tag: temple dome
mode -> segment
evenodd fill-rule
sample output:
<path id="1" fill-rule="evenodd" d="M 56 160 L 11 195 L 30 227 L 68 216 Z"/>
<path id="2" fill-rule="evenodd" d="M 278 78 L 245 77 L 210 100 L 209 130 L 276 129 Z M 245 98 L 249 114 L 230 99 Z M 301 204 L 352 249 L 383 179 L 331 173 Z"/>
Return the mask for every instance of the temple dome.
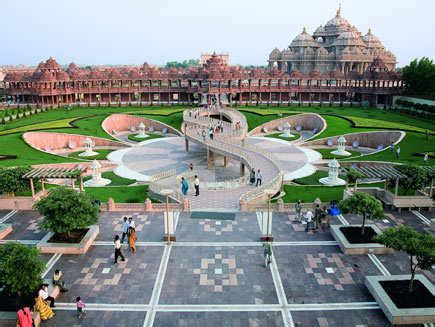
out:
<path id="1" fill-rule="evenodd" d="M 372 34 L 371 29 L 369 29 L 367 34 L 363 36 L 363 40 L 367 47 L 370 48 L 384 48 L 379 38 Z"/>
<path id="2" fill-rule="evenodd" d="M 318 37 L 325 36 L 326 34 L 325 27 L 324 29 L 323 25 L 320 25 L 315 31 L 313 35 L 315 38 Z"/>
<path id="3" fill-rule="evenodd" d="M 350 46 L 359 46 L 364 47 L 365 45 L 363 41 L 358 33 L 353 31 L 348 31 L 340 34 L 335 41 L 334 40 L 333 46 L 345 46 L 343 47 Z"/>
<path id="4" fill-rule="evenodd" d="M 66 72 L 62 70 L 61 70 L 56 73 L 56 79 L 62 81 L 69 81 L 70 79 L 70 77 L 67 72 Z"/>
<path id="5" fill-rule="evenodd" d="M 271 60 L 278 59 L 280 58 L 281 54 L 280 50 L 279 49 L 275 47 L 270 54 L 269 57 Z"/>
<path id="6" fill-rule="evenodd" d="M 341 15 L 341 6 L 340 6 L 337 11 L 335 17 L 327 22 L 325 26 L 325 29 L 326 33 L 332 35 L 332 34 L 336 34 L 336 35 L 346 31 L 349 31 L 353 29 L 352 25 L 344 18 Z"/>
<path id="7" fill-rule="evenodd" d="M 290 47 L 317 47 L 320 46 L 316 43 L 311 35 L 307 33 L 305 26 L 303 30 L 299 35 L 295 37 L 291 43 Z"/>

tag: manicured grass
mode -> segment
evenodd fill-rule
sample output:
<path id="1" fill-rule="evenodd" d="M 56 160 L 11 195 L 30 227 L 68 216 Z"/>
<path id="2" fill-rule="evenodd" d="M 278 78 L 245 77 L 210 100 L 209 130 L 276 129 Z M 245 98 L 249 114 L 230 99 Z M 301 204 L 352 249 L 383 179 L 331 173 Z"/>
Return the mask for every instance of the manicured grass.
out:
<path id="1" fill-rule="evenodd" d="M 368 128 L 356 128 L 352 127 L 352 123 L 348 120 L 341 117 L 336 116 L 324 115 L 323 117 L 327 124 L 327 128 L 321 133 L 309 140 L 313 140 L 320 139 L 340 135 L 351 133 L 370 131 L 374 131 L 374 129 Z"/>
<path id="2" fill-rule="evenodd" d="M 78 155 L 83 152 L 85 151 L 80 151 L 69 154 L 68 157 L 77 159 L 94 160 L 94 159 L 101 160 L 106 160 L 108 154 L 114 151 L 113 149 L 96 149 L 95 152 L 98 152 L 98 155 L 87 157 L 82 157 Z"/>
<path id="3" fill-rule="evenodd" d="M 332 151 L 336 150 L 336 147 L 330 147 L 332 148 L 329 148 L 313 149 L 321 154 L 323 159 L 342 159 L 349 158 L 357 156 L 359 156 L 361 153 L 357 151 L 351 150 L 345 150 L 350 153 L 351 153 L 351 156 L 342 156 L 331 154 Z"/>
<path id="4" fill-rule="evenodd" d="M 396 162 L 400 163 L 409 164 L 424 165 L 423 157 L 414 155 L 415 153 L 419 153 L 430 152 L 435 150 L 435 136 L 429 136 L 429 140 L 426 140 L 426 135 L 424 134 L 412 132 L 407 132 L 406 135 L 399 145 L 401 150 L 400 156 L 397 160 L 395 152 L 391 152 L 391 151 L 388 147 L 384 150 L 380 152 L 373 154 L 365 156 L 360 157 L 354 160 L 363 161 L 381 161 Z M 428 158 L 428 165 L 435 165 L 435 158 Z"/>
<path id="5" fill-rule="evenodd" d="M 290 141 L 294 141 L 299 139 L 300 138 L 300 134 L 296 132 L 292 131 L 291 130 L 291 134 L 295 136 L 292 138 L 288 138 L 280 136 L 280 135 L 284 133 L 282 132 L 271 134 L 265 135 L 265 137 L 281 139 L 281 140 Z"/>
<path id="6" fill-rule="evenodd" d="M 431 134 L 435 131 L 432 129 L 428 129 L 410 125 L 393 121 L 389 121 L 388 118 L 384 120 L 365 118 L 352 116 L 346 116 L 346 118 L 351 119 L 354 123 L 356 127 L 367 127 L 380 128 L 393 129 L 409 131 L 415 131 L 425 133 L 427 129 Z"/>
<path id="7" fill-rule="evenodd" d="M 327 171 L 323 171 L 317 170 L 314 174 L 302 178 L 296 179 L 292 182 L 294 182 L 301 185 L 320 185 L 319 181 L 317 181 L 321 178 L 327 177 L 328 176 L 328 172 Z"/>
<path id="8" fill-rule="evenodd" d="M 248 125 L 248 129 L 251 130 L 263 124 L 264 123 L 277 119 L 282 118 L 292 115 L 296 113 L 286 113 L 285 115 L 271 114 L 266 114 L 264 115 L 251 112 L 245 111 L 241 109 L 240 111 L 244 114 L 247 120 Z"/>
<path id="9" fill-rule="evenodd" d="M 70 128 L 72 127 L 71 123 L 72 119 L 71 118 L 67 118 L 65 119 L 61 119 L 56 121 L 52 121 L 40 123 L 38 123 L 28 126 L 22 126 L 10 129 L 0 131 L 0 135 L 10 134 L 15 133 L 32 131 L 37 130 L 49 129 L 62 128 Z"/>
<path id="10" fill-rule="evenodd" d="M 117 186 L 95 187 L 89 187 L 85 188 L 85 192 L 91 195 L 102 202 L 107 202 L 110 197 L 114 199 L 115 202 L 120 203 L 143 203 L 148 196 L 148 185 L 139 185 L 137 186 Z"/>
<path id="11" fill-rule="evenodd" d="M 160 134 L 152 133 L 147 132 L 148 137 L 146 138 L 144 138 L 136 137 L 137 134 L 132 134 L 128 135 L 128 139 L 136 142 L 140 142 L 152 139 L 161 138 L 165 137 L 164 136 Z"/>
<path id="12" fill-rule="evenodd" d="M 133 179 L 129 179 L 121 177 L 112 172 L 103 172 L 102 175 L 103 178 L 106 178 L 111 180 L 111 183 L 107 186 L 124 186 L 132 184 L 136 182 L 137 181 Z M 86 176 L 84 179 L 84 181 L 88 180 L 92 178 L 92 176 Z"/>
<path id="13" fill-rule="evenodd" d="M 144 114 L 143 116 L 148 118 L 162 122 L 180 131 L 183 120 L 183 115 L 182 111 L 179 111 L 168 115 L 164 115 Z"/>
<path id="14" fill-rule="evenodd" d="M 313 202 L 316 198 L 320 198 L 321 202 L 328 202 L 334 200 L 341 200 L 343 197 L 344 186 L 327 187 L 325 186 L 304 186 L 284 185 L 285 196 L 283 197 L 283 201 L 287 203 L 293 203 L 299 200 L 303 202 Z"/>
<path id="15" fill-rule="evenodd" d="M 7 166 L 5 167 L 51 163 L 77 162 L 79 160 L 72 158 L 67 158 L 49 154 L 35 149 L 26 144 L 22 138 L 22 133 L 17 133 L 15 134 L 5 135 L 0 137 L 0 155 L 15 155 L 18 157 L 15 159 L 0 160 L 0 166 Z"/>

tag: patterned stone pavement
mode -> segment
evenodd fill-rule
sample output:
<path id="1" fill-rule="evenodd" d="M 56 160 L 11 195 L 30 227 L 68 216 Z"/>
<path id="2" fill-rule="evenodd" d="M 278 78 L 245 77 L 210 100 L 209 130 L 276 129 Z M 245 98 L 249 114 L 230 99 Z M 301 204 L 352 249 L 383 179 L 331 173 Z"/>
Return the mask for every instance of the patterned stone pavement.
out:
<path id="1" fill-rule="evenodd" d="M 172 252 L 160 300 L 165 304 L 259 304 L 278 303 L 270 270 L 264 267 L 262 247 L 174 247 Z"/>
<path id="2" fill-rule="evenodd" d="M 306 234 L 303 224 L 295 224 L 293 212 L 275 213 L 273 217 L 273 232 L 275 239 L 273 246 L 274 260 L 269 268 L 264 267 L 263 248 L 259 240 L 260 232 L 256 213 L 237 213 L 234 220 L 192 219 L 188 213 L 180 213 L 176 231 L 177 241 L 169 246 L 161 240 L 163 232 L 162 213 L 120 212 L 111 213 L 103 212 L 99 221 L 100 234 L 94 246 L 85 255 L 41 255 L 41 259 L 48 264 L 45 277 L 49 279 L 55 269 L 61 269 L 70 291 L 58 297 L 55 317 L 42 325 L 47 326 L 276 326 L 391 326 L 364 285 L 365 276 L 382 274 L 369 256 L 345 256 L 335 244 L 328 230 Z M 113 235 L 119 234 L 123 216 L 132 216 L 136 224 L 139 243 L 135 255 L 124 244 L 123 251 L 127 261 L 113 265 Z M 6 222 L 14 225 L 15 230 L 9 239 L 18 240 L 38 240 L 46 233 L 37 229 L 38 216 L 34 211 L 15 212 Z M 388 219 L 377 223 L 382 229 L 397 224 L 411 224 L 422 230 L 426 228 L 422 220 L 412 213 L 387 211 Z M 408 257 L 402 253 L 375 256 L 391 274 L 408 273 Z M 77 319 L 73 299 L 79 295 L 88 305 L 87 316 L 81 320 Z M 360 223 L 360 218 L 345 214 L 346 221 Z M 0 326 L 14 326 L 14 320 L 0 320 Z M 422 212 L 429 219 L 430 213 Z M 339 224 L 339 220 L 330 222 Z"/>

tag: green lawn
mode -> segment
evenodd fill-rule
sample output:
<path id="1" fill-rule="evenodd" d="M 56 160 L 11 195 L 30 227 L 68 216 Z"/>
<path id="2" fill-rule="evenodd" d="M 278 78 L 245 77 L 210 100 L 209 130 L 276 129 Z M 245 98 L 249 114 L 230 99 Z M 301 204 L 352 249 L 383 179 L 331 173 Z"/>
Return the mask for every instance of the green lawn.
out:
<path id="1" fill-rule="evenodd" d="M 317 181 L 321 178 L 327 177 L 328 176 L 328 172 L 327 171 L 323 171 L 317 170 L 315 173 L 309 176 L 303 177 L 304 178 L 295 179 L 294 182 L 301 185 L 320 185 L 319 181 Z"/>
<path id="2" fill-rule="evenodd" d="M 153 139 L 159 138 L 163 138 L 164 136 L 160 134 L 153 133 L 149 133 L 147 132 L 148 137 L 146 138 L 144 138 L 136 137 L 137 134 L 132 134 L 128 135 L 128 139 L 136 142 L 140 142 Z"/>
<path id="3" fill-rule="evenodd" d="M 330 147 L 332 148 L 329 148 L 313 149 L 321 154 L 323 159 L 342 159 L 349 158 L 357 156 L 359 156 L 361 153 L 357 151 L 351 150 L 345 150 L 350 153 L 351 153 L 351 156 L 342 156 L 331 154 L 332 151 L 336 150 L 336 147 Z"/>
<path id="4" fill-rule="evenodd" d="M 279 136 L 284 133 L 282 132 L 271 134 L 265 135 L 265 137 L 281 139 L 281 140 L 290 141 L 294 141 L 299 139 L 300 138 L 300 134 L 296 132 L 293 131 L 290 133 L 296 137 L 290 138 Z"/>
<path id="5" fill-rule="evenodd" d="M 248 125 L 248 129 L 251 130 L 269 121 L 290 116 L 296 114 L 294 113 L 286 113 L 285 115 L 271 114 L 267 113 L 263 114 L 260 114 L 243 110 L 244 109 L 239 110 L 243 113 L 247 120 Z"/>
<path id="6" fill-rule="evenodd" d="M 283 198 L 284 203 L 293 203 L 299 200 L 303 202 L 313 202 L 316 198 L 320 198 L 321 202 L 328 202 L 334 200 L 341 200 L 343 197 L 344 186 L 327 187 L 325 186 L 302 186 L 288 185 L 284 185 L 285 196 Z"/>
<path id="7" fill-rule="evenodd" d="M 97 150 L 93 150 L 98 153 L 97 155 L 88 157 L 82 157 L 78 155 L 83 152 L 85 151 L 80 151 L 69 154 L 68 157 L 71 158 L 79 159 L 92 160 L 96 159 L 99 160 L 106 160 L 108 154 L 114 151 L 113 149 L 95 149 Z"/>
<path id="8" fill-rule="evenodd" d="M 132 184 L 136 182 L 137 181 L 133 179 L 129 179 L 121 177 L 112 172 L 103 172 L 102 175 L 103 178 L 106 178 L 111 180 L 111 183 L 107 186 L 126 186 Z M 84 181 L 88 180 L 92 178 L 92 176 L 86 176 L 84 179 Z"/>
<path id="9" fill-rule="evenodd" d="M 111 196 L 115 202 L 122 203 L 143 203 L 148 196 L 148 185 L 139 185 L 137 186 L 117 186 L 95 187 L 87 187 L 85 190 L 86 193 L 91 195 L 102 202 L 107 202 Z"/>
<path id="10" fill-rule="evenodd" d="M 423 156 L 416 156 L 413 154 L 419 153 L 430 152 L 435 150 L 435 136 L 429 136 L 429 140 L 426 140 L 425 134 L 418 133 L 412 132 L 408 132 L 404 138 L 400 143 L 401 154 L 399 159 L 397 159 L 395 153 L 390 151 L 388 147 L 384 150 L 380 152 L 373 154 L 357 158 L 357 160 L 366 161 L 385 161 L 402 163 L 407 164 L 411 164 L 424 165 Z M 428 161 L 428 165 L 435 165 L 435 159 L 431 157 Z M 351 159 L 344 159 L 347 160 L 353 160 Z"/>

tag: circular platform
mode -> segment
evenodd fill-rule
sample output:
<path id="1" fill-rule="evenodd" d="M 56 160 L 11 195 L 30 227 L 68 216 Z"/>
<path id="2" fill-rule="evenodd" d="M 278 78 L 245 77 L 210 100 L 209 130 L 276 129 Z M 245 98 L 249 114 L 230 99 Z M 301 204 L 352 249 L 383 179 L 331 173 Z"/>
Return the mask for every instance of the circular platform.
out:
<path id="1" fill-rule="evenodd" d="M 238 178 L 240 171 L 238 162 L 230 160 L 225 168 L 223 164 L 223 158 L 218 155 L 215 159 L 215 164 L 212 170 L 207 170 L 207 161 L 205 147 L 190 143 L 189 152 L 185 152 L 184 137 L 173 137 L 169 138 L 162 138 L 145 141 L 133 147 L 112 152 L 107 158 L 118 164 L 115 173 L 123 177 L 147 182 L 151 180 L 151 175 L 175 169 L 177 175 L 189 170 L 189 164 L 192 163 L 196 172 L 201 176 L 201 180 L 211 182 L 228 180 Z M 250 137 L 245 141 L 248 145 L 262 148 L 274 154 L 285 174 L 284 181 L 311 175 L 316 170 L 311 163 L 322 158 L 318 152 L 309 149 L 300 147 L 284 140 L 260 137 Z"/>

